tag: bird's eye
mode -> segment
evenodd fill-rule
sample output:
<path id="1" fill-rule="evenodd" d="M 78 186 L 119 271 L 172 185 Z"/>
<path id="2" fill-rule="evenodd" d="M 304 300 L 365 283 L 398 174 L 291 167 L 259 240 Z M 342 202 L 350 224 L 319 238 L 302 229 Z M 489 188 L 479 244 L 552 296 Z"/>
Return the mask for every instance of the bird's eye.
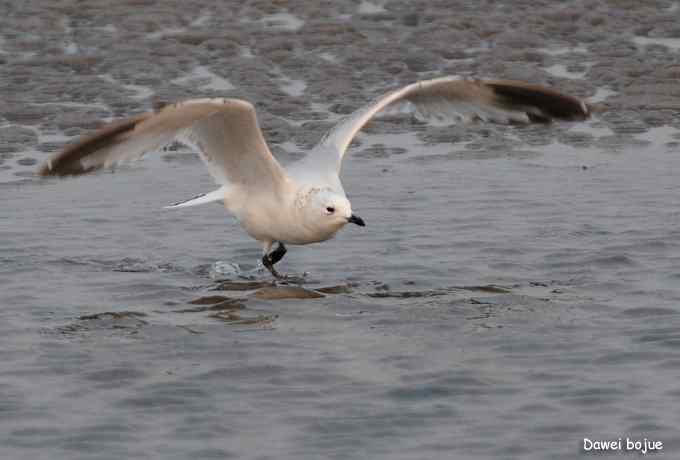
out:
<path id="1" fill-rule="evenodd" d="M 335 208 L 333 207 L 326 207 L 326 210 L 327 212 L 332 214 L 335 210 Z"/>

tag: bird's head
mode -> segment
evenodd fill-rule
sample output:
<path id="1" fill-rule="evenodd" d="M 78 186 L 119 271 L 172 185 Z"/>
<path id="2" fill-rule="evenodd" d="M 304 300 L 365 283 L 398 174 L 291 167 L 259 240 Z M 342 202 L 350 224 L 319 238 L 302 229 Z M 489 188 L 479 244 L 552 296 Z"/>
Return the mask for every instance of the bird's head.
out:
<path id="1" fill-rule="evenodd" d="M 332 235 L 348 223 L 353 223 L 360 226 L 365 226 L 364 220 L 352 213 L 351 205 L 348 199 L 343 194 L 327 189 L 315 190 L 310 197 L 308 212 L 308 216 L 315 226 L 321 230 Z"/>

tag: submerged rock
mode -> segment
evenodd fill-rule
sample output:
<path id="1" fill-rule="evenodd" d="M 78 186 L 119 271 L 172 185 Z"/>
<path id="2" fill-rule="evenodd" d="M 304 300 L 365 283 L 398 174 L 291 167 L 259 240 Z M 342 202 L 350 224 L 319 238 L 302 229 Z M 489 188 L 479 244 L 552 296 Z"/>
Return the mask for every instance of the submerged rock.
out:
<path id="1" fill-rule="evenodd" d="M 244 304 L 238 299 L 230 299 L 214 304 L 202 305 L 171 311 L 174 313 L 197 313 L 209 311 L 224 312 L 232 312 L 237 310 L 241 310 L 246 308 Z"/>

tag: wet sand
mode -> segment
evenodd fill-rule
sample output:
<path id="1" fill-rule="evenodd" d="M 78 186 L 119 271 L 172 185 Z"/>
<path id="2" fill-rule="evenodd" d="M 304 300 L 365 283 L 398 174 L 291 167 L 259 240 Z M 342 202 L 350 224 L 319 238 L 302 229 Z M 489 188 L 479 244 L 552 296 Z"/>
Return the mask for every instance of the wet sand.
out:
<path id="1" fill-rule="evenodd" d="M 680 168 L 680 45 L 677 2 L 481 2 L 389 2 L 174 2 L 4 2 L 0 25 L 0 313 L 0 457 L 13 459 L 228 458 L 411 458 L 570 459 L 585 455 L 582 439 L 645 438 L 664 441 L 663 457 L 674 458 L 678 451 L 677 373 L 680 360 L 680 258 L 677 172 Z M 257 264 L 261 250 L 217 204 L 169 212 L 161 207 L 208 190 L 214 185 L 198 159 L 179 146 L 118 171 L 63 181 L 37 179 L 32 174 L 49 153 L 108 119 L 150 109 L 155 102 L 207 96 L 243 97 L 255 103 L 268 142 L 283 164 L 300 157 L 340 117 L 393 86 L 445 74 L 514 78 L 553 85 L 607 107 L 586 123 L 522 127 L 471 125 L 449 127 L 426 125 L 408 115 L 388 116 L 372 122 L 354 144 L 342 171 L 345 188 L 367 228 L 347 228 L 329 243 L 290 248 L 280 270 L 307 276 L 301 285 L 275 284 Z"/>

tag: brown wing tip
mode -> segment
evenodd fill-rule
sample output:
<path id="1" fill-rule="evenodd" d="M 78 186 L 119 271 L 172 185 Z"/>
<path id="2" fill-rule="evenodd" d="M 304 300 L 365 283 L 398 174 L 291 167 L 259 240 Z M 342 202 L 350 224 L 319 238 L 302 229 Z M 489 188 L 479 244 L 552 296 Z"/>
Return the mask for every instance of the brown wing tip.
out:
<path id="1" fill-rule="evenodd" d="M 59 162 L 55 165 L 52 159 L 47 159 L 40 167 L 37 173 L 40 177 L 57 176 L 61 177 L 81 175 L 95 170 L 100 168 L 96 167 L 84 168 L 80 162 L 73 162 L 67 163 L 63 162 Z"/>
<path id="2" fill-rule="evenodd" d="M 485 85 L 493 90 L 494 94 L 499 98 L 501 104 L 515 108 L 524 108 L 531 121 L 547 122 L 554 118 L 563 120 L 578 121 L 588 119 L 593 111 L 593 107 L 581 99 L 560 92 L 548 87 L 516 81 L 494 80 L 496 81 L 484 81 Z"/>
<path id="3" fill-rule="evenodd" d="M 85 174 L 100 168 L 104 165 L 93 165 L 86 167 L 82 164 L 81 160 L 101 150 L 114 145 L 119 141 L 120 136 L 132 130 L 141 121 L 147 118 L 149 114 L 144 114 L 109 123 L 92 134 L 84 136 L 51 157 L 41 165 L 37 172 L 39 176 L 68 176 Z"/>
<path id="4" fill-rule="evenodd" d="M 38 170 L 37 173 L 39 176 L 44 177 L 52 175 L 51 159 L 50 161 L 49 159 L 41 165 Z"/>

